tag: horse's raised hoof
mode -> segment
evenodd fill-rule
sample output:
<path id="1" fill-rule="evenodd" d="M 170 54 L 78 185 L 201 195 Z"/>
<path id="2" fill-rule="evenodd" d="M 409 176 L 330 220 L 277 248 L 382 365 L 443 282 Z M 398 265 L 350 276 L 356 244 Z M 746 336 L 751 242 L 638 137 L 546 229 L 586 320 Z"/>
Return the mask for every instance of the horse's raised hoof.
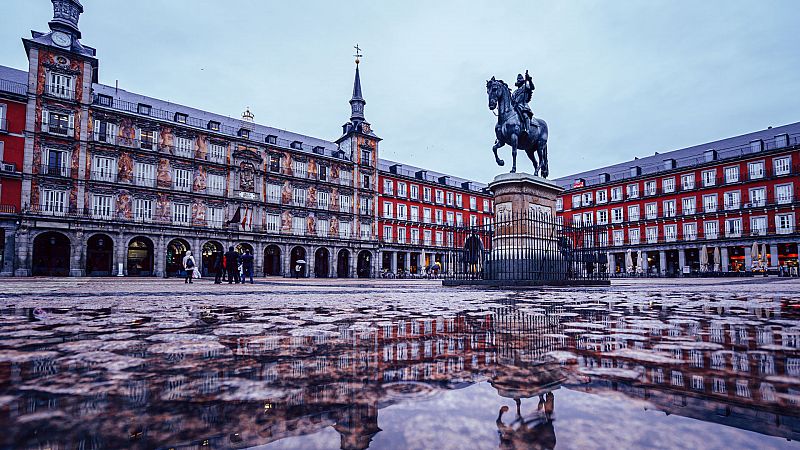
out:
<path id="1" fill-rule="evenodd" d="M 516 168 L 512 168 L 512 171 L 511 169 L 510 173 L 514 173 L 516 172 Z"/>
<path id="2" fill-rule="evenodd" d="M 497 159 L 496 162 L 499 166 L 504 166 L 504 160 L 501 159 Z"/>

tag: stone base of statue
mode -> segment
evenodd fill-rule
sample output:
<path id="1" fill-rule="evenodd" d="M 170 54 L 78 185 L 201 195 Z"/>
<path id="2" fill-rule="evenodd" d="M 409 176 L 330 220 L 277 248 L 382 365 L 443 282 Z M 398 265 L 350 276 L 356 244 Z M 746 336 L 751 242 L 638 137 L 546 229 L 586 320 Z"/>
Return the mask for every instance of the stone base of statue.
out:
<path id="1" fill-rule="evenodd" d="M 493 223 L 487 232 L 479 231 L 484 242 L 484 248 L 479 269 L 466 277 L 455 276 L 443 282 L 444 285 L 477 285 L 505 287 L 553 285 L 557 286 L 608 285 L 608 280 L 584 276 L 588 272 L 576 254 L 576 244 L 570 230 L 565 229 L 556 215 L 555 206 L 557 197 L 563 189 L 549 180 L 525 173 L 508 173 L 497 176 L 489 186 L 494 195 L 495 206 Z"/>

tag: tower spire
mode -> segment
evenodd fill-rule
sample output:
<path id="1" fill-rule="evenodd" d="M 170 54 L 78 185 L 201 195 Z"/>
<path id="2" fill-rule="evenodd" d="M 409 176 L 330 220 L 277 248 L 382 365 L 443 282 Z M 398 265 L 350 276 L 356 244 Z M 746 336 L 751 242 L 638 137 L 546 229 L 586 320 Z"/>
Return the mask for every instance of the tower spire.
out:
<path id="1" fill-rule="evenodd" d="M 360 72 L 359 70 L 360 58 L 364 56 L 361 53 L 361 49 L 357 43 L 354 47 L 356 51 L 355 55 L 356 59 L 355 61 L 356 67 L 352 97 L 350 101 L 351 107 L 351 117 L 350 119 L 352 123 L 362 122 L 365 120 L 364 113 L 364 107 L 366 102 L 363 98 L 360 77 Z"/>

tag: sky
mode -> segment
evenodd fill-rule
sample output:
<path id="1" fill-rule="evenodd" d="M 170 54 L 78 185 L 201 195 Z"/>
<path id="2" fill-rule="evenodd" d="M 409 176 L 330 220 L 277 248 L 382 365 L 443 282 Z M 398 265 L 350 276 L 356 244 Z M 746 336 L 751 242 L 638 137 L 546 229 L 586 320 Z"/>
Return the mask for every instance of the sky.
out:
<path id="1" fill-rule="evenodd" d="M 491 153 L 496 118 L 489 109 L 485 81 L 493 76 L 513 84 L 517 74 L 529 69 L 536 87 L 531 104 L 534 114 L 548 123 L 550 179 L 611 164 L 776 126 L 800 121 L 800 35 L 796 23 L 800 10 L 798 1 L 680 0 L 618 1 L 377 1 L 137 0 L 82 0 L 85 11 L 81 18 L 82 43 L 96 48 L 100 66 L 100 82 L 145 95 L 238 118 L 248 105 L 259 123 L 333 141 L 349 117 L 354 70 L 353 45 L 363 48 L 361 74 L 366 116 L 381 141 L 380 157 L 482 182 L 510 169 L 510 147 L 498 150 L 507 166 L 498 168 Z M 30 30 L 47 31 L 53 8 L 49 0 L 4 0 L 0 22 L 0 64 L 25 70 L 28 64 L 20 38 L 30 36 Z M 531 172 L 532 165 L 520 152 L 517 170 Z"/>

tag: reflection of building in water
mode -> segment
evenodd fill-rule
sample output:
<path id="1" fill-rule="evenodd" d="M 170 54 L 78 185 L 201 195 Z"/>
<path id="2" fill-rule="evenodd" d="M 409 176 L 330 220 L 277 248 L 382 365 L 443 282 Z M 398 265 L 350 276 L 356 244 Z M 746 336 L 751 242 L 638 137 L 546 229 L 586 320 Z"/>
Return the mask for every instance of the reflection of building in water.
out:
<path id="1" fill-rule="evenodd" d="M 690 311 L 658 305 L 626 306 L 547 303 L 532 307 L 508 303 L 487 312 L 438 317 L 404 318 L 372 323 L 338 323 L 332 331 L 307 328 L 293 329 L 294 336 L 274 332 L 252 336 L 224 336 L 193 352 L 179 346 L 163 354 L 152 353 L 152 342 L 132 341 L 118 352 L 99 352 L 91 359 L 59 359 L 65 356 L 43 342 L 37 352 L 0 362 L 0 391 L 20 394 L 0 412 L 0 424 L 13 424 L 20 416 L 61 410 L 67 417 L 38 436 L 53 435 L 52 441 L 68 447 L 110 447 L 199 446 L 208 440 L 208 445 L 222 447 L 263 444 L 291 436 L 306 435 L 332 426 L 341 435 L 341 448 L 366 448 L 378 431 L 378 410 L 399 401 L 425 398 L 440 389 L 458 389 L 487 379 L 501 396 L 524 402 L 546 400 L 558 386 L 600 394 L 611 390 L 651 402 L 654 409 L 777 436 L 797 439 L 800 366 L 800 331 L 782 320 L 781 306 L 753 309 L 705 307 Z M 546 437 L 548 425 L 506 415 L 501 422 L 523 437 L 531 429 Z M 43 445 L 36 434 L 15 430 L 0 437 L 0 446 Z M 126 363 L 128 357 L 147 363 L 120 371 L 108 367 Z M 134 417 L 128 423 L 118 417 Z M 85 345 L 79 340 L 68 345 Z"/>

